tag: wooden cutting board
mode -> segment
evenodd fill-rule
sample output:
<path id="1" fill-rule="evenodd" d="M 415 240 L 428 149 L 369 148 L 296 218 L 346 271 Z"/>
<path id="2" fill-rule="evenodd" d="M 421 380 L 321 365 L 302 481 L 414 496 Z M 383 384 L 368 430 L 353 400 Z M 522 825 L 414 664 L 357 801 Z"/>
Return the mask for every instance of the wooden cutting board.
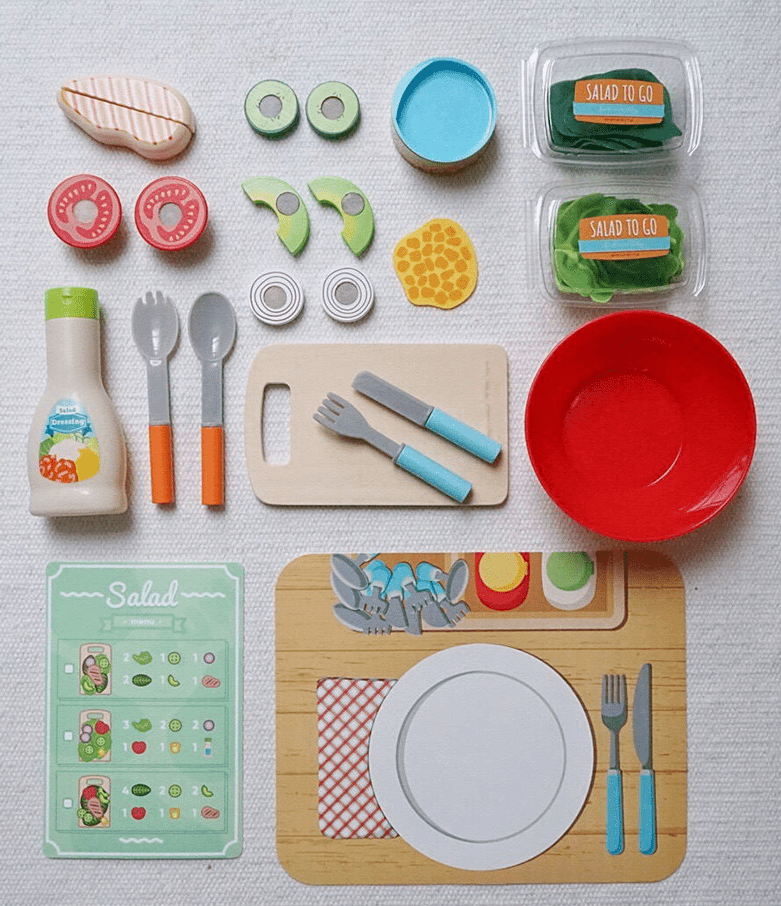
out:
<path id="1" fill-rule="evenodd" d="M 362 442 L 337 436 L 314 421 L 312 416 L 329 390 L 355 404 L 371 426 L 396 442 L 408 444 L 472 483 L 474 489 L 464 505 L 487 506 L 502 504 L 508 493 L 508 369 L 506 351 L 498 345 L 449 344 L 288 344 L 265 347 L 258 352 L 249 372 L 245 408 L 245 447 L 248 470 L 254 492 L 264 503 L 281 505 L 460 506 L 446 496 L 392 464 L 390 459 Z M 437 407 L 502 443 L 503 450 L 495 464 L 487 464 L 353 390 L 350 383 L 361 370 L 369 370 L 429 404 Z M 264 455 L 263 409 L 266 387 L 284 385 L 290 389 L 290 459 L 285 465 L 269 463 Z"/>
<path id="2" fill-rule="evenodd" d="M 366 636 L 347 629 L 334 619 L 329 555 L 306 555 L 284 567 L 276 586 L 277 851 L 283 867 L 294 878 L 307 884 L 336 885 L 578 883 L 589 882 L 652 882 L 668 877 L 681 863 L 687 847 L 686 672 L 684 590 L 680 573 L 671 561 L 653 551 L 626 552 L 626 619 L 614 629 L 518 629 L 518 621 L 497 619 L 494 627 L 467 632 L 428 631 L 415 638 L 401 631 L 384 636 Z M 480 872 L 450 868 L 426 858 L 399 837 L 391 839 L 332 839 L 321 833 L 318 818 L 318 737 L 317 686 L 324 677 L 397 679 L 418 662 L 437 651 L 469 641 L 512 646 L 542 658 L 568 681 L 585 706 L 592 729 L 596 751 L 593 783 L 581 813 L 569 831 L 547 851 L 526 863 L 503 870 Z M 600 679 L 605 672 L 626 673 L 631 709 L 621 740 L 626 845 L 622 855 L 612 856 L 605 849 L 606 776 L 609 760 L 609 739 L 600 717 Z M 637 850 L 639 764 L 632 743 L 631 702 L 638 670 L 646 661 L 652 664 L 653 757 L 656 776 L 658 849 L 648 857 Z M 419 554 L 430 560 L 435 554 Z"/>

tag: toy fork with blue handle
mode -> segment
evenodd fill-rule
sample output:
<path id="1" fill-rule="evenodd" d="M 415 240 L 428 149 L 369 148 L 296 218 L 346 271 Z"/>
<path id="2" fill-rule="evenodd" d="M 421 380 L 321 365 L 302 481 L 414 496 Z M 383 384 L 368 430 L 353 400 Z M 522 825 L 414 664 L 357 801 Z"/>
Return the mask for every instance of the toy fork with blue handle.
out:
<path id="1" fill-rule="evenodd" d="M 314 420 L 331 431 L 346 437 L 362 440 L 389 457 L 395 465 L 415 476 L 459 503 L 463 503 L 472 490 L 471 484 L 445 467 L 409 446 L 396 443 L 371 427 L 355 406 L 333 393 L 328 393 L 326 398 L 313 416 Z"/>
<path id="2" fill-rule="evenodd" d="M 374 560 L 362 567 L 368 581 L 368 585 L 366 590 L 370 593 L 364 597 L 364 607 L 370 613 L 377 613 L 384 614 L 388 606 L 385 596 L 387 587 L 392 575 L 390 570 L 382 561 Z"/>
<path id="3" fill-rule="evenodd" d="M 410 589 L 414 589 L 414 575 L 408 563 L 400 563 L 393 569 L 391 578 L 386 588 L 386 598 L 388 602 L 388 607 L 385 617 L 394 627 L 403 629 L 409 633 L 415 635 L 421 634 L 422 630 L 420 609 L 413 608 L 408 601 Z"/>
<path id="4" fill-rule="evenodd" d="M 622 674 L 605 674 L 602 680 L 601 715 L 603 723 L 610 733 L 610 749 L 609 766 L 606 781 L 606 848 L 613 856 L 624 852 L 623 791 L 622 776 L 620 768 L 619 747 L 619 733 L 627 719 L 626 677 Z"/>
<path id="5" fill-rule="evenodd" d="M 360 393 L 379 403 L 392 411 L 440 436 L 464 450 L 489 463 L 494 463 L 502 450 L 501 444 L 439 409 L 420 400 L 368 371 L 358 373 L 351 385 Z"/>
<path id="6" fill-rule="evenodd" d="M 396 570 L 401 578 L 401 582 L 404 594 L 405 604 L 414 611 L 420 610 L 431 600 L 432 596 L 427 583 L 421 583 L 408 563 L 402 563 L 397 566 Z"/>

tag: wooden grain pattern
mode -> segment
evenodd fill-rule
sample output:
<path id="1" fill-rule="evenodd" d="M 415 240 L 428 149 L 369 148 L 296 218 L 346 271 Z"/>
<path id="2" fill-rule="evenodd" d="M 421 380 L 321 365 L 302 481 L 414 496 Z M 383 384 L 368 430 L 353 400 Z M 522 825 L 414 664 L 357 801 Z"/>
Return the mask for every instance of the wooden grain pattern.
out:
<path id="1" fill-rule="evenodd" d="M 259 350 L 249 372 L 245 406 L 245 447 L 248 471 L 254 492 L 265 503 L 283 505 L 341 505 L 460 506 L 444 495 L 396 466 L 385 456 L 364 443 L 336 436 L 311 418 L 328 392 L 334 392 L 356 405 L 372 427 L 399 443 L 411 446 L 472 483 L 473 491 L 463 506 L 489 506 L 503 503 L 508 493 L 508 439 L 507 355 L 502 346 L 458 344 L 294 344 L 269 346 Z M 494 465 L 484 462 L 352 390 L 351 382 L 360 370 L 370 370 L 422 400 L 441 409 L 503 444 L 503 451 Z M 282 384 L 290 388 L 290 461 L 283 465 L 266 463 L 263 455 L 262 412 L 265 387 Z"/>
<path id="2" fill-rule="evenodd" d="M 329 556 L 307 555 L 287 565 L 280 576 L 276 588 L 277 768 L 277 848 L 281 863 L 292 877 L 309 884 L 478 884 L 657 881 L 670 875 L 682 862 L 686 846 L 687 786 L 685 639 L 684 591 L 679 572 L 669 560 L 653 552 L 636 551 L 627 553 L 627 613 L 625 623 L 613 630 L 499 630 L 463 633 L 426 631 L 418 638 L 400 632 L 384 637 L 367 637 L 344 628 L 331 614 L 334 596 L 329 584 Z M 567 679 L 587 709 L 596 745 L 595 773 L 589 796 L 575 825 L 546 852 L 524 864 L 497 871 L 475 872 L 449 868 L 420 855 L 400 838 L 375 840 L 326 839 L 318 827 L 316 683 L 323 677 L 397 678 L 426 656 L 451 645 L 477 642 L 510 645 L 542 658 Z M 638 764 L 631 741 L 631 716 L 622 734 L 626 846 L 622 856 L 610 856 L 605 849 L 605 779 L 609 739 L 600 719 L 600 680 L 604 672 L 625 672 L 631 701 L 636 674 L 645 661 L 653 664 L 653 735 L 658 817 L 658 850 L 652 857 L 637 852 Z"/>

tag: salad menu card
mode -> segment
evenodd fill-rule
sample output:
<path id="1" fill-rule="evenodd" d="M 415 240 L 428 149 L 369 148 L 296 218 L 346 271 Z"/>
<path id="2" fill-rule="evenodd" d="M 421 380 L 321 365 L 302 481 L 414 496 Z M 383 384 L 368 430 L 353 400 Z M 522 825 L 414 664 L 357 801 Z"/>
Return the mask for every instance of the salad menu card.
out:
<path id="1" fill-rule="evenodd" d="M 46 806 L 43 852 L 49 857 L 108 858 L 229 858 L 239 856 L 242 846 L 242 759 L 241 732 L 243 570 L 238 564 L 143 564 L 51 563 L 47 569 L 47 613 Z"/>

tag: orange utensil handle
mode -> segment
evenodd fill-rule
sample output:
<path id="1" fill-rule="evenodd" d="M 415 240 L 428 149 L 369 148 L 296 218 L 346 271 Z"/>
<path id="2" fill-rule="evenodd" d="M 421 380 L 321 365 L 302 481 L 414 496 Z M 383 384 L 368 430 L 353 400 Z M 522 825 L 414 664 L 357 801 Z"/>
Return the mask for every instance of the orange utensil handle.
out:
<path id="1" fill-rule="evenodd" d="M 172 434 L 170 424 L 149 426 L 149 440 L 151 479 L 151 493 L 153 504 L 168 504 L 173 503 L 175 498 L 174 491 Z"/>
<path id="2" fill-rule="evenodd" d="M 203 505 L 219 506 L 224 503 L 224 480 L 223 469 L 224 451 L 223 430 L 222 426 L 203 426 L 201 430 L 202 476 L 202 501 Z"/>

